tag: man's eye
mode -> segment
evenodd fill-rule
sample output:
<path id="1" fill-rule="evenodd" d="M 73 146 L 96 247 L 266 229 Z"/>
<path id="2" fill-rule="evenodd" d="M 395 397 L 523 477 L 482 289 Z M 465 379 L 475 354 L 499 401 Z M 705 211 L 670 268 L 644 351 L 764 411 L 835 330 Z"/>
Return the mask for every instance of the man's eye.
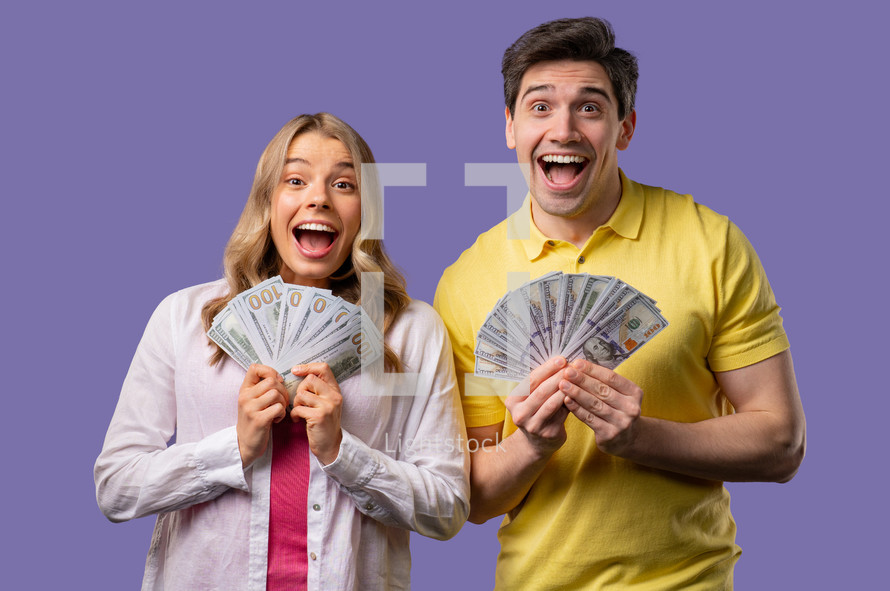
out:
<path id="1" fill-rule="evenodd" d="M 597 112 L 600 110 L 598 106 L 599 105 L 591 104 L 584 104 L 581 111 L 590 113 Z"/>
<path id="2" fill-rule="evenodd" d="M 533 111 L 542 112 L 546 112 L 548 109 L 547 105 L 543 104 L 534 104 L 532 108 Z"/>

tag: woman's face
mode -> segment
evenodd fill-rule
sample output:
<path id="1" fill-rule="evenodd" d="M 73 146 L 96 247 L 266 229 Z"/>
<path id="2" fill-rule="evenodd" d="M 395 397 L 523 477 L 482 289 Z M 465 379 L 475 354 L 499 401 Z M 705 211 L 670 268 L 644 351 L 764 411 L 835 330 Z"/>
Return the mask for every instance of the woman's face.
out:
<path id="1" fill-rule="evenodd" d="M 295 137 L 288 148 L 286 162 L 280 179 L 272 194 L 271 209 L 271 231 L 274 244 L 283 262 L 280 274 L 285 282 L 310 286 L 327 288 L 330 282 L 329 278 L 348 258 L 361 221 L 361 203 L 356 173 L 351 154 L 340 141 L 315 132 L 306 132 Z"/>

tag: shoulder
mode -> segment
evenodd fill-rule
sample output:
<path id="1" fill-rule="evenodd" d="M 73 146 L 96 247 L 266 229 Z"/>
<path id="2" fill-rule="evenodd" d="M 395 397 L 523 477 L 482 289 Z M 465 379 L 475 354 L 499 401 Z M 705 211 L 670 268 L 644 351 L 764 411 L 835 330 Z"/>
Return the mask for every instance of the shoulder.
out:
<path id="1" fill-rule="evenodd" d="M 440 317 L 430 305 L 423 301 L 412 299 L 408 306 L 400 312 L 387 333 L 387 337 L 405 338 L 412 335 L 428 335 L 444 332 L 444 326 Z"/>
<path id="2" fill-rule="evenodd" d="M 228 285 L 224 278 L 213 281 L 184 288 L 166 296 L 158 305 L 154 311 L 153 318 L 157 321 L 164 318 L 179 326 L 184 326 L 197 321 L 200 325 L 201 319 L 201 311 L 207 302 L 220 297 L 228 293 Z"/>
<path id="3" fill-rule="evenodd" d="M 723 250 L 727 242 L 735 237 L 730 235 L 737 230 L 727 216 L 720 214 L 704 204 L 698 202 L 690 195 L 655 186 L 651 186 L 629 181 L 629 186 L 640 203 L 643 212 L 641 228 L 644 239 L 655 239 L 659 242 L 665 241 L 675 244 L 683 244 L 690 248 L 700 248 L 702 252 L 718 252 Z"/>
<path id="4" fill-rule="evenodd" d="M 702 203 L 697 202 L 691 194 L 681 193 L 660 187 L 646 185 L 630 181 L 638 190 L 644 200 L 647 212 L 653 209 L 652 213 L 665 215 L 675 218 L 695 220 L 710 227 L 725 227 L 730 222 L 726 216 L 718 213 Z"/>
<path id="5" fill-rule="evenodd" d="M 491 265 L 494 257 L 507 246 L 507 229 L 509 218 L 498 224 L 489 230 L 479 235 L 474 243 L 462 253 L 454 263 L 445 269 L 440 284 L 454 282 L 459 284 L 475 276 L 481 268 Z"/>
<path id="6" fill-rule="evenodd" d="M 398 355 L 408 367 L 417 367 L 420 361 L 429 356 L 439 357 L 444 348 L 450 347 L 443 321 L 433 308 L 425 302 L 412 299 L 409 305 L 401 311 L 387 332 L 385 338 L 386 342 Z"/>
<path id="7" fill-rule="evenodd" d="M 201 307 L 208 301 L 224 296 L 228 293 L 228 286 L 226 280 L 221 278 L 217 280 L 192 286 L 181 289 L 167 296 L 164 301 L 175 307 L 180 308 L 184 307 L 188 308 L 196 306 Z"/>

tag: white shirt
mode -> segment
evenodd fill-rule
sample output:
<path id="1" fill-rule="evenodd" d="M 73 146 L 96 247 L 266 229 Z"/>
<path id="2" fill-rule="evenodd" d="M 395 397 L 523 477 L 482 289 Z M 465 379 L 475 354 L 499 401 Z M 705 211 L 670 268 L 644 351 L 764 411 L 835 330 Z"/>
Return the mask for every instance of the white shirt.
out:
<path id="1" fill-rule="evenodd" d="M 238 392 L 246 372 L 228 357 L 214 368 L 207 364 L 212 351 L 199 316 L 204 303 L 227 292 L 224 280 L 188 288 L 167 297 L 152 315 L 129 370 L 95 470 L 98 505 L 111 521 L 122 521 L 158 513 L 146 565 L 142 589 L 201 589 L 266 590 L 271 445 L 264 456 L 243 470 L 235 431 Z M 340 384 L 343 397 L 341 421 L 343 436 L 337 460 L 324 467 L 311 454 L 307 515 L 308 589 L 410 589 L 409 529 L 442 540 L 455 535 L 467 518 L 469 506 L 468 461 L 451 349 L 441 320 L 426 303 L 414 301 L 398 317 L 384 338 L 399 356 L 406 372 L 419 372 L 417 395 L 385 395 L 386 389 L 358 375 Z"/>

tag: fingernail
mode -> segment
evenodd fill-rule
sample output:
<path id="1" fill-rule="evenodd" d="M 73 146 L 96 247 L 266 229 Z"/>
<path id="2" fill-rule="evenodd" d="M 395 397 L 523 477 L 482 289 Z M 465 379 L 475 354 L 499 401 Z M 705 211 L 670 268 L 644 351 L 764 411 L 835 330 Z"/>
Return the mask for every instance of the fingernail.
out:
<path id="1" fill-rule="evenodd" d="M 563 357 L 556 357 L 555 362 L 556 366 L 560 368 L 566 365 L 566 359 Z"/>
<path id="2" fill-rule="evenodd" d="M 570 367 L 570 368 L 566 369 L 564 373 L 565 377 L 569 379 L 573 379 L 577 377 L 578 374 L 576 370 Z"/>

